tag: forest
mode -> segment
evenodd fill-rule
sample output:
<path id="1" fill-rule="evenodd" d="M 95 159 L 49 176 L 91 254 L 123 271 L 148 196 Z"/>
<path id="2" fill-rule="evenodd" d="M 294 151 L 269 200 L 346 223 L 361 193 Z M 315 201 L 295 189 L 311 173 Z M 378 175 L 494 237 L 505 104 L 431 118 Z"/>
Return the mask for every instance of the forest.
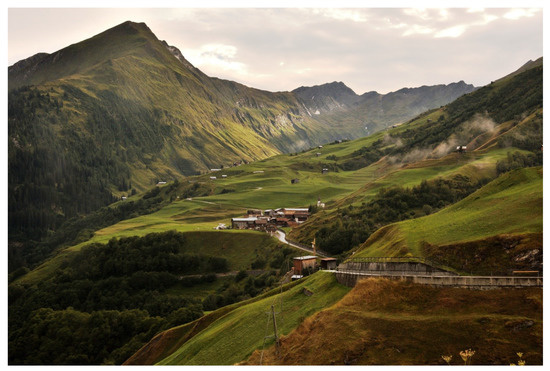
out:
<path id="1" fill-rule="evenodd" d="M 216 273 L 228 272 L 229 266 L 227 259 L 221 257 L 187 253 L 185 233 L 172 232 L 154 233 L 145 236 L 114 239 L 105 244 L 89 244 L 66 260 L 52 278 L 33 286 L 9 285 L 9 364 L 120 364 L 159 331 L 189 322 L 202 316 L 204 310 L 210 310 L 259 295 L 277 284 L 279 275 L 295 253 L 292 249 L 275 247 L 266 251 L 253 262 L 253 269 L 265 269 L 265 273 L 255 277 L 243 270 L 233 277 L 223 281 L 214 293 L 204 298 L 188 295 L 171 293 L 169 289 L 177 288 L 185 292 L 185 288 L 218 280 Z"/>

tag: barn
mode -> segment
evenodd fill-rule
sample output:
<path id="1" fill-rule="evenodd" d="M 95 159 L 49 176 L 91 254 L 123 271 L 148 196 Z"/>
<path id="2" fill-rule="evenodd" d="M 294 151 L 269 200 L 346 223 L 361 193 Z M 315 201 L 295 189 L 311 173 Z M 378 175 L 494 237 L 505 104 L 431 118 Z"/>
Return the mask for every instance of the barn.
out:
<path id="1" fill-rule="evenodd" d="M 303 272 L 307 269 L 309 268 L 313 270 L 315 268 L 316 262 L 316 256 L 310 256 L 305 256 L 297 257 L 293 258 L 293 260 L 294 266 L 293 264 L 294 275 L 298 275 L 303 276 Z"/>

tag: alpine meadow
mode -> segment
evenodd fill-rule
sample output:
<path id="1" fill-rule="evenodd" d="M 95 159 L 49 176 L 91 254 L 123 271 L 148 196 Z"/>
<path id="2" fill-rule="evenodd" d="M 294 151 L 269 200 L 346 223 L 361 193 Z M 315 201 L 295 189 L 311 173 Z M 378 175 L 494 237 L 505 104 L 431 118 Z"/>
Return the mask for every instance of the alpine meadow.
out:
<path id="1" fill-rule="evenodd" d="M 8 184 L 8 365 L 543 365 L 543 167 L 543 58 L 528 60 L 489 83 L 478 87 L 463 81 L 360 94 L 338 81 L 273 93 L 209 75 L 193 65 L 176 46 L 160 39 L 146 24 L 127 21 L 52 53 L 39 53 L 8 66 L 7 166 Z"/>

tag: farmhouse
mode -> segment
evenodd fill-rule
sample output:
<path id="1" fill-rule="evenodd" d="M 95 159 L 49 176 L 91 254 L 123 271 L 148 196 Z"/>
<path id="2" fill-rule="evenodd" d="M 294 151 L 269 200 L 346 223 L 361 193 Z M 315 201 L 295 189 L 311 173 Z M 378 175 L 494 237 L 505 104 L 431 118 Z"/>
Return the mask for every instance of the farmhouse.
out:
<path id="1" fill-rule="evenodd" d="M 285 217 L 296 222 L 303 222 L 307 220 L 309 216 L 309 209 L 307 208 L 284 208 L 280 211 L 282 211 Z"/>
<path id="2" fill-rule="evenodd" d="M 305 256 L 297 257 L 293 258 L 293 264 L 294 262 L 293 269 L 294 275 L 303 276 L 304 271 L 309 268 L 309 269 L 313 270 L 315 268 L 316 264 L 316 256 L 309 255 L 311 256 Z"/>
<path id="3" fill-rule="evenodd" d="M 233 229 L 254 229 L 257 218 L 255 217 L 247 217 L 245 218 L 232 218 L 231 220 Z"/>
<path id="4" fill-rule="evenodd" d="M 290 220 L 288 218 L 282 217 L 278 217 L 273 219 L 272 218 L 272 222 L 277 226 L 285 227 L 289 225 Z"/>
<path id="5" fill-rule="evenodd" d="M 322 174 L 324 174 L 328 173 L 329 170 L 327 168 L 323 168 L 322 170 Z"/>

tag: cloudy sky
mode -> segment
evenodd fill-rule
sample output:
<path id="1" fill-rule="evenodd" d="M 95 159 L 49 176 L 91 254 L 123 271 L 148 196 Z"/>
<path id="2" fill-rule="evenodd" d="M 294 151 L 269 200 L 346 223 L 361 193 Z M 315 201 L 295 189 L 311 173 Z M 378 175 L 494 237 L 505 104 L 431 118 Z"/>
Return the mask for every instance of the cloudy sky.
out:
<path id="1" fill-rule="evenodd" d="M 16 8 L 20 2 L 13 3 L 8 10 L 8 65 L 40 52 L 52 53 L 68 45 L 81 41 L 127 20 L 146 23 L 158 38 L 178 47 L 189 61 L 208 75 L 234 80 L 250 86 L 272 91 L 291 90 L 303 85 L 308 86 L 341 80 L 359 94 L 373 90 L 384 93 L 407 87 L 448 83 L 462 80 L 480 87 L 513 71 L 529 60 L 542 56 L 543 42 L 542 2 L 496 2 L 476 1 L 475 5 L 505 4 L 498 8 L 379 8 L 358 8 L 311 7 L 326 4 L 320 2 L 303 4 L 299 1 L 274 3 L 290 7 L 276 8 L 251 8 L 245 3 L 237 3 L 238 8 L 195 8 L 209 3 L 186 3 L 190 8 L 89 8 L 67 9 L 63 7 L 43 9 L 34 7 Z M 112 1 L 102 6 L 125 6 Z M 521 4 L 535 8 L 512 7 Z"/>

